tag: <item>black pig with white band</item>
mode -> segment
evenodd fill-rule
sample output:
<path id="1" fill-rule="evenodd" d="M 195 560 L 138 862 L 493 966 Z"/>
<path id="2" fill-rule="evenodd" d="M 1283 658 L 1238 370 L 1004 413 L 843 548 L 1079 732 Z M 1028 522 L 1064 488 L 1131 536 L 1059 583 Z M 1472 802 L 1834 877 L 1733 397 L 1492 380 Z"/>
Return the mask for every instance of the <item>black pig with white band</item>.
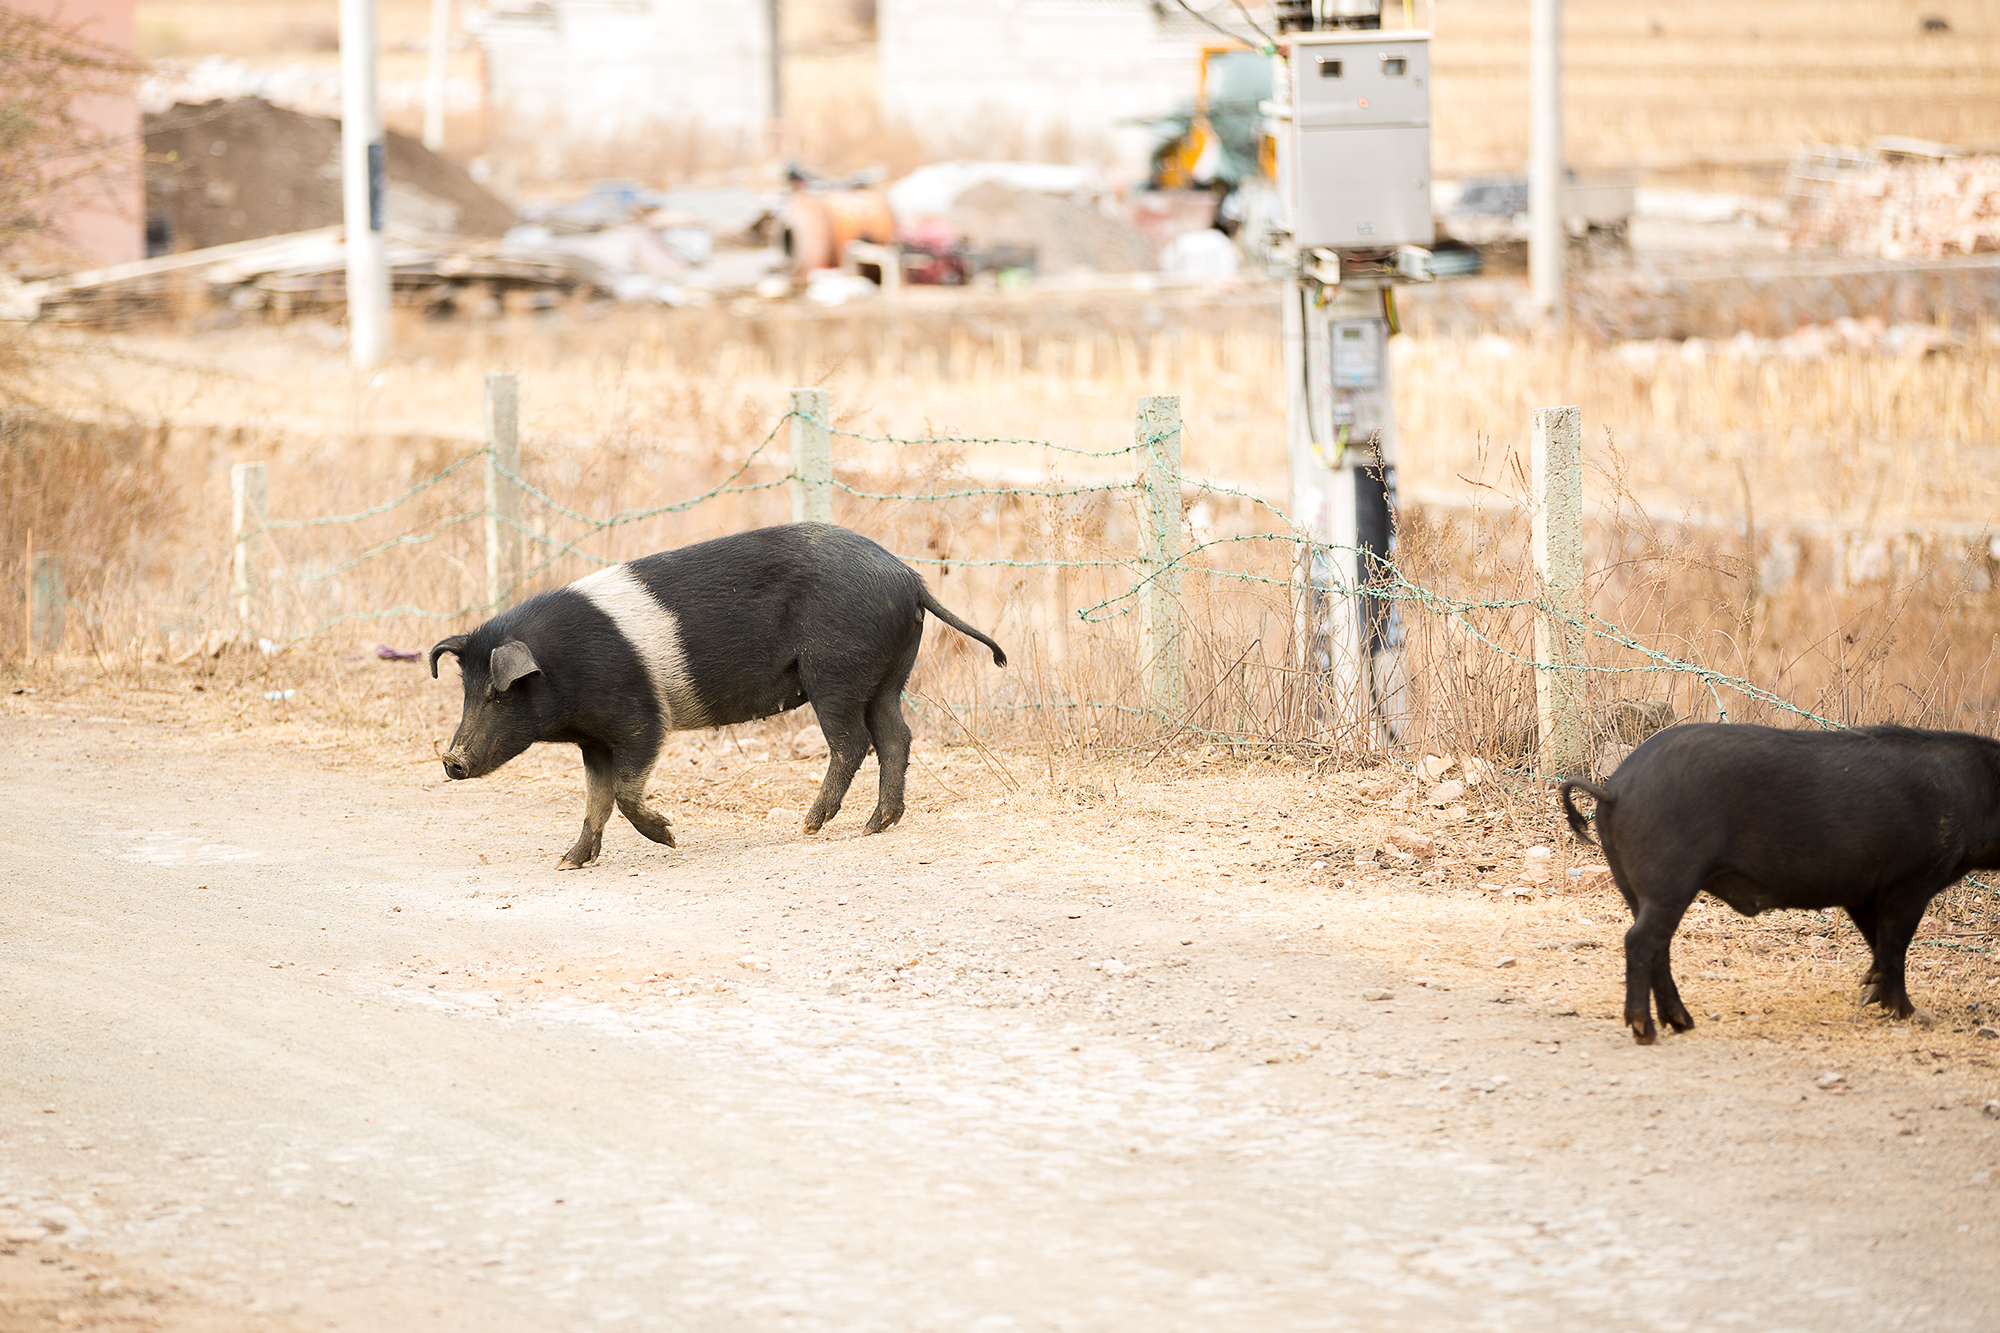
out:
<path id="1" fill-rule="evenodd" d="M 901 712 L 901 694 L 918 656 L 925 612 L 991 648 L 996 666 L 1007 663 L 1001 646 L 942 606 L 918 575 L 878 544 L 837 526 L 809 522 L 736 534 L 612 566 L 503 612 L 471 633 L 444 638 L 428 654 L 434 678 L 443 653 L 458 657 L 464 685 L 464 712 L 442 764 L 455 781 L 490 773 L 537 741 L 578 745 L 588 780 L 582 833 L 557 868 L 574 869 L 595 861 L 614 804 L 645 837 L 673 847 L 668 819 L 645 802 L 645 789 L 668 732 L 733 725 L 812 703 L 831 752 L 827 773 L 803 827 L 814 834 L 836 814 L 871 744 L 880 760 L 880 797 L 863 832 L 878 833 L 902 817 L 911 732 Z"/>

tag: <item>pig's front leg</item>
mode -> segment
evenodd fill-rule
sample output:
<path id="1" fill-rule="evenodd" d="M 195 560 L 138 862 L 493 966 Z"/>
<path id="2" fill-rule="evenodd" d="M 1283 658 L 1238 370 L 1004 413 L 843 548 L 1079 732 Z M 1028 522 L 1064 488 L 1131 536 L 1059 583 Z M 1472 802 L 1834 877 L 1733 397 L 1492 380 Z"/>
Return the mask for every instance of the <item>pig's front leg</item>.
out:
<path id="1" fill-rule="evenodd" d="M 600 853 L 604 828 L 613 809 L 615 789 L 615 761 L 610 748 L 595 744 L 580 745 L 587 781 L 586 809 L 579 838 L 557 867 L 558 871 L 580 868 L 595 861 Z"/>
<path id="2" fill-rule="evenodd" d="M 651 807 L 645 800 L 645 787 L 653 765 L 649 762 L 641 768 L 620 770 L 615 789 L 618 808 L 641 834 L 654 842 L 674 848 L 676 843 L 667 817 Z"/>

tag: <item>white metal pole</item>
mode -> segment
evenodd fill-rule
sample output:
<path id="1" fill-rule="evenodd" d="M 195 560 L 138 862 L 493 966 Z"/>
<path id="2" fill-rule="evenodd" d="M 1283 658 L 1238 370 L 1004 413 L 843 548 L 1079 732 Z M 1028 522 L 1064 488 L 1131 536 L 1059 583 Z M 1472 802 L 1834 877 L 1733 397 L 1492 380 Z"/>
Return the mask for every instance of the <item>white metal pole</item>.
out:
<path id="1" fill-rule="evenodd" d="M 432 0 L 432 8 L 425 90 L 425 107 L 422 140 L 425 147 L 433 152 L 441 152 L 445 143 L 446 84 L 449 50 L 451 0 Z"/>
<path id="2" fill-rule="evenodd" d="M 1529 169 L 1529 201 L 1530 223 L 1529 258 L 1531 297 L 1536 309 L 1543 314 L 1559 314 L 1564 284 L 1565 234 L 1562 215 L 1564 161 L 1561 75 L 1561 0 L 1531 0 L 1531 139 Z"/>
<path id="3" fill-rule="evenodd" d="M 346 269 L 350 362 L 360 368 L 379 362 L 388 347 L 389 278 L 385 248 L 386 169 L 385 146 L 377 99 L 377 37 L 375 0 L 341 0 L 342 150 Z"/>
<path id="4" fill-rule="evenodd" d="M 784 109 L 783 92 L 782 9 L 781 0 L 766 0 L 766 22 L 769 47 L 767 65 L 769 114 L 767 132 L 771 151 L 775 153 L 783 150 L 783 123 Z"/>

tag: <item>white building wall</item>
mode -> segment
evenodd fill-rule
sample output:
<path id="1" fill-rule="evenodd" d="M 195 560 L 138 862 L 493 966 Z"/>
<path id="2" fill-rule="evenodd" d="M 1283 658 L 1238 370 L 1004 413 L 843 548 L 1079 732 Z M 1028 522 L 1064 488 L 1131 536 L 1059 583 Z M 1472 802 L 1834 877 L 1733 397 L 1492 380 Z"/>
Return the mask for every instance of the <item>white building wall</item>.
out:
<path id="1" fill-rule="evenodd" d="M 701 128 L 720 150 L 753 148 L 765 131 L 771 103 L 768 13 L 764 0 L 498 0 L 467 21 L 486 53 L 489 104 L 501 134 L 517 137 L 553 133 L 575 142 L 616 142 L 658 127 Z"/>
<path id="2" fill-rule="evenodd" d="M 1128 122 L 1164 113 L 1195 96 L 1201 46 L 1226 41 L 1170 4 L 1164 11 L 1145 0 L 883 0 L 878 10 L 880 100 L 885 120 L 915 132 L 935 154 L 971 157 L 1054 157 L 1132 172 L 1143 168 L 1151 139 L 1143 128 Z M 1231 7 L 1221 5 L 1213 17 L 1228 18 Z"/>

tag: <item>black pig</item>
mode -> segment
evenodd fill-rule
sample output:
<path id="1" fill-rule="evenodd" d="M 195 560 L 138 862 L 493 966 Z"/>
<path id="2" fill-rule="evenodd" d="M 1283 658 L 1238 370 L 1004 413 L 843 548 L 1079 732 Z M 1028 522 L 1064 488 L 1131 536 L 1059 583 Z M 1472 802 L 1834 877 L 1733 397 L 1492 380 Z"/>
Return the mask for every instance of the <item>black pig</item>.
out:
<path id="1" fill-rule="evenodd" d="M 1882 726 L 1819 733 L 1730 724 L 1699 724 L 1662 730 L 1635 750 L 1601 787 L 1571 779 L 1560 784 L 1560 801 L 1573 832 L 1591 841 L 1571 795 L 1579 790 L 1596 799 L 1595 823 L 1613 878 L 1636 920 L 1625 936 L 1626 988 L 1624 1019 L 1641 1045 L 1656 1040 L 1651 1000 L 1657 998 L 1661 1019 L 1680 1032 L 1694 1026 L 1669 970 L 1670 941 L 1688 905 L 1704 889 L 1746 916 L 1778 908 L 1844 908 L 1873 950 L 1863 998 L 1905 1018 L 1914 1013 L 1905 982 L 1906 952 L 1929 901 L 1969 871 L 2000 868 L 2000 742 L 1978 735 Z"/>
<path id="2" fill-rule="evenodd" d="M 877 833 L 902 817 L 910 734 L 899 700 L 918 653 L 925 611 L 991 648 L 996 665 L 1007 662 L 1001 646 L 938 603 L 918 575 L 879 545 L 840 527 L 809 522 L 736 534 L 616 565 L 508 609 L 470 634 L 448 637 L 429 650 L 434 679 L 442 653 L 459 657 L 465 710 L 442 764 L 450 779 L 482 777 L 539 741 L 577 744 L 588 776 L 583 831 L 557 869 L 581 868 L 596 859 L 613 804 L 650 840 L 674 846 L 667 818 L 645 803 L 645 785 L 668 732 L 736 724 L 812 703 L 831 750 L 828 770 L 804 829 L 813 834 L 835 815 L 872 742 L 881 767 L 878 805 L 863 831 Z"/>

